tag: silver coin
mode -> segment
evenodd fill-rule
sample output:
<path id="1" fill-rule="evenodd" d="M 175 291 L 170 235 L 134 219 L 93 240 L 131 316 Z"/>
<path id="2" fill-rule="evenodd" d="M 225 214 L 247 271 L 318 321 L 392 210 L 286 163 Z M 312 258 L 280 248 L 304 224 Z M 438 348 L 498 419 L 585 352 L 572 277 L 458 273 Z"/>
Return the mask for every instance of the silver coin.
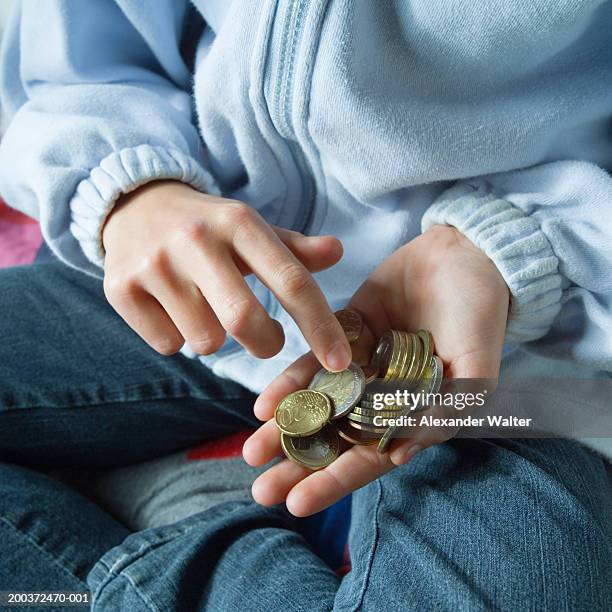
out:
<path id="1" fill-rule="evenodd" d="M 431 383 L 429 388 L 428 393 L 434 394 L 439 392 L 442 383 L 443 377 L 443 364 L 441 359 L 437 355 L 433 355 L 431 359 L 430 366 L 432 372 Z"/>
<path id="2" fill-rule="evenodd" d="M 359 401 L 365 390 L 365 377 L 361 368 L 356 363 L 351 363 L 347 369 L 340 372 L 335 373 L 322 369 L 314 376 L 308 388 L 314 390 L 324 393 L 330 398 L 332 405 L 332 414 L 331 419 L 338 419 L 348 414 Z"/>

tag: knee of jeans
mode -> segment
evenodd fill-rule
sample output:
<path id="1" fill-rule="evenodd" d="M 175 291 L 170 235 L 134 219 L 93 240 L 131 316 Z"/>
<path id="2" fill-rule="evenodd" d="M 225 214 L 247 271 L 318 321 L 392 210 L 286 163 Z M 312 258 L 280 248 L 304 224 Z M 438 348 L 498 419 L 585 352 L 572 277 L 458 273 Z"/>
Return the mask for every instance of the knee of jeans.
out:
<path id="1" fill-rule="evenodd" d="M 157 576 L 164 570 L 154 562 L 149 562 L 148 553 L 181 535 L 185 531 L 185 527 L 170 525 L 164 527 L 147 530 L 131 534 L 120 544 L 111 549 L 93 566 L 87 577 L 87 582 L 92 594 L 91 610 L 128 610 L 136 612 L 143 610 L 157 610 L 158 608 L 148 595 L 146 589 L 141 587 L 140 576 Z"/>
<path id="2" fill-rule="evenodd" d="M 425 449 L 406 464 L 380 478 L 379 526 L 402 531 L 410 538 L 420 538 L 431 542 L 434 548 L 454 550 L 468 545 L 480 550 L 483 557 L 494 554 L 500 563 L 504 560 L 518 572 L 539 571 L 541 575 L 552 574 L 548 582 L 566 590 L 581 590 L 580 582 L 567 577 L 562 567 L 572 568 L 571 574 L 601 584 L 595 575 L 604 576 L 612 570 L 612 499 L 609 477 L 603 460 L 578 444 L 567 440 L 474 440 L 462 439 Z M 365 491 L 358 497 L 366 515 L 375 497 Z"/>
<path id="3" fill-rule="evenodd" d="M 124 610 L 128 610 L 135 612 L 156 610 L 158 609 L 153 602 L 149 600 L 131 580 L 127 575 L 118 574 L 111 579 L 105 582 L 103 587 L 92 591 L 91 611 Z"/>

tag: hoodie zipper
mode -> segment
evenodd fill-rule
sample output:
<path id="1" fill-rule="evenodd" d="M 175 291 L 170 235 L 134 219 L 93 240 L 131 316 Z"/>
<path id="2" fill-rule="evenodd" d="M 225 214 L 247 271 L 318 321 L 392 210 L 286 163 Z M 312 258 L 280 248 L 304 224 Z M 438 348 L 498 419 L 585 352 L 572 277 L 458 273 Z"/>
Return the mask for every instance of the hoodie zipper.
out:
<path id="1" fill-rule="evenodd" d="M 296 135 L 293 123 L 292 108 L 295 81 L 294 74 L 295 63 L 304 29 L 303 20 L 309 8 L 309 0 L 280 0 L 277 9 L 277 17 L 281 11 L 279 26 L 283 29 L 275 80 L 280 84 L 274 89 L 273 98 L 273 122 L 278 132 L 283 138 L 286 145 L 298 170 L 302 185 L 302 197 L 303 211 L 299 218 L 295 220 L 293 229 L 302 233 L 307 233 L 310 227 L 313 216 L 316 198 L 316 188 L 311 165 L 296 140 Z"/>

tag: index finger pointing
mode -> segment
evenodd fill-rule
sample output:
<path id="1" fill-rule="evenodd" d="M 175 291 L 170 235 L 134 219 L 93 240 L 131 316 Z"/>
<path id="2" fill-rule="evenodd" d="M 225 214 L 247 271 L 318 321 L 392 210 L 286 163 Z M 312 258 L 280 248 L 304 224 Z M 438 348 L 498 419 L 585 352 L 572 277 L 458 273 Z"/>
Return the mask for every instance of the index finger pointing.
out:
<path id="1" fill-rule="evenodd" d="M 255 212 L 249 223 L 242 223 L 236 229 L 233 236 L 234 247 L 239 255 L 262 282 L 264 282 L 295 321 L 321 364 L 331 371 L 339 371 L 347 368 L 351 360 L 351 351 L 345 335 L 324 296 L 311 274 Z"/>

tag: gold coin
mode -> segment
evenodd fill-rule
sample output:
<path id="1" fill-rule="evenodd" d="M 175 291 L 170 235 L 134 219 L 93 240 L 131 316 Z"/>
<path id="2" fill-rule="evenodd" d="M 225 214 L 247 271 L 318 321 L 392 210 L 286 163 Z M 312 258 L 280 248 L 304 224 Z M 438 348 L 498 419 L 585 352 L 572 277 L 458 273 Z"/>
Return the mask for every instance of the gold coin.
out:
<path id="1" fill-rule="evenodd" d="M 388 417 L 378 414 L 372 417 L 351 412 L 346 416 L 350 421 L 372 426 L 375 427 L 388 427 L 389 425 L 388 420 L 397 418 L 398 415 L 393 415 Z M 375 421 L 375 417 L 379 417 L 380 418 Z"/>
<path id="2" fill-rule="evenodd" d="M 364 394 L 359 401 L 358 405 L 367 405 L 367 407 L 371 407 L 377 409 L 393 409 L 396 407 L 395 404 L 388 404 L 384 401 L 381 401 L 380 398 L 376 401 L 371 395 L 366 397 L 366 394 Z"/>
<path id="3" fill-rule="evenodd" d="M 391 330 L 392 342 L 391 355 L 388 368 L 384 380 L 386 381 L 395 380 L 398 376 L 398 367 L 401 356 L 400 343 L 400 339 L 397 330 Z"/>
<path id="4" fill-rule="evenodd" d="M 400 406 L 393 404 L 389 405 L 384 403 L 382 407 L 380 402 L 375 402 L 365 399 L 362 397 L 358 404 L 362 408 L 364 408 L 378 411 L 382 410 L 387 411 L 394 411 L 399 410 L 404 406 Z"/>
<path id="5" fill-rule="evenodd" d="M 377 449 L 378 453 L 384 454 L 388 450 L 391 443 L 396 436 L 398 431 L 401 429 L 401 426 L 396 425 L 388 428 L 384 433 L 379 442 Z M 405 410 L 401 415 L 407 415 L 409 411 Z"/>
<path id="6" fill-rule="evenodd" d="M 350 309 L 343 309 L 334 313 L 346 335 L 349 343 L 353 343 L 357 341 L 362 332 L 363 326 L 363 321 L 361 316 L 357 311 Z"/>
<path id="7" fill-rule="evenodd" d="M 406 380 L 409 384 L 413 384 L 416 380 L 416 375 L 420 369 L 421 365 L 422 348 L 420 339 L 416 335 L 411 333 L 410 336 L 413 352 L 411 362 L 406 375 Z"/>
<path id="8" fill-rule="evenodd" d="M 422 378 L 424 375 L 426 370 L 430 365 L 434 350 L 434 345 L 433 338 L 431 334 L 428 330 L 422 329 L 417 332 L 417 336 L 422 340 L 423 345 L 423 349 L 422 366 L 420 371 L 417 375 L 417 378 Z"/>
<path id="9" fill-rule="evenodd" d="M 403 380 L 405 377 L 408 369 L 411 356 L 411 345 L 409 335 L 404 332 L 399 332 L 400 338 L 400 351 L 402 355 L 399 366 L 398 371 L 398 379 Z"/>
<path id="10" fill-rule="evenodd" d="M 354 428 L 362 431 L 366 431 L 370 433 L 383 434 L 387 431 L 387 427 L 378 427 L 372 426 L 368 424 L 355 422 L 357 421 L 348 420 L 349 425 Z"/>
<path id="11" fill-rule="evenodd" d="M 329 420 L 332 412 L 332 404 L 329 398 L 323 393 L 313 390 L 300 390 L 289 394 L 280 401 L 275 410 L 275 421 L 281 432 L 288 436 L 295 437 L 309 436 L 321 430 Z"/>
<path id="12" fill-rule="evenodd" d="M 349 442 L 356 445 L 372 445 L 377 443 L 379 439 L 379 436 L 370 433 L 364 430 L 361 430 L 351 427 L 346 418 L 335 422 L 334 424 L 340 437 Z"/>
<path id="13" fill-rule="evenodd" d="M 329 426 L 312 435 L 304 437 L 292 437 L 281 433 L 281 445 L 284 453 L 290 460 L 304 467 L 314 470 L 323 468 L 330 464 L 339 456 L 340 442 L 335 427 Z"/>
<path id="14" fill-rule="evenodd" d="M 385 417 L 392 418 L 396 416 L 400 410 L 399 408 L 395 409 L 383 410 L 378 410 L 373 408 L 369 408 L 361 406 L 357 406 L 353 408 L 352 413 L 368 417 L 380 416 Z"/>
<path id="15" fill-rule="evenodd" d="M 340 418 L 348 413 L 357 403 L 364 391 L 365 387 L 365 377 L 363 372 L 357 364 L 351 363 L 347 369 L 339 372 L 332 372 L 322 369 L 315 375 L 310 384 L 309 389 L 315 390 L 325 393 L 330 399 L 332 403 L 332 419 Z"/>
<path id="16" fill-rule="evenodd" d="M 381 454 L 383 454 L 387 452 L 394 438 L 394 435 L 396 431 L 396 428 L 390 427 L 380 439 L 378 443 L 377 451 Z"/>

